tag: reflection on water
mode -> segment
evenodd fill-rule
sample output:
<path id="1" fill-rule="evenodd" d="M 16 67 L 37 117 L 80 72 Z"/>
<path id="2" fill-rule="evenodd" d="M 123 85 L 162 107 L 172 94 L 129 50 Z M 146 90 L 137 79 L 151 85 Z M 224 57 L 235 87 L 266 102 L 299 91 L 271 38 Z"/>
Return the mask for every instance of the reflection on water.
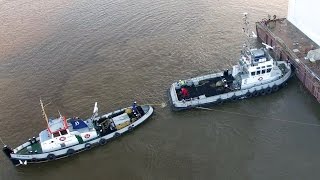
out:
<path id="1" fill-rule="evenodd" d="M 0 4 L 1 40 L 0 47 L 0 109 L 0 136 L 9 144 L 14 146 L 35 135 L 46 126 L 42 118 L 38 102 L 40 97 L 46 102 L 52 102 L 48 107 L 48 114 L 56 117 L 58 109 L 66 116 L 90 116 L 94 102 L 98 100 L 100 112 L 109 111 L 128 105 L 134 100 L 143 103 L 159 103 L 167 101 L 166 90 L 173 81 L 215 71 L 229 67 L 236 62 L 243 40 L 241 29 L 243 12 L 249 12 L 252 23 L 270 14 L 276 14 L 280 17 L 286 16 L 287 2 L 283 0 L 279 1 L 258 2 L 250 0 L 242 1 L 199 0 L 137 1 L 120 0 L 112 1 L 27 1 L 23 0 L 9 1 L 2 0 Z M 320 148 L 316 139 L 320 134 L 319 128 L 219 112 L 196 110 L 177 113 L 157 106 L 155 115 L 149 121 L 134 132 L 103 147 L 66 159 L 50 163 L 15 169 L 1 154 L 0 179 L 45 179 L 70 178 L 153 179 L 283 179 L 299 179 L 297 173 L 306 179 L 314 179 L 320 175 L 315 169 L 320 162 L 316 155 Z M 296 79 L 292 79 L 286 88 L 273 95 L 222 105 L 217 109 L 317 124 L 320 116 L 319 106 Z"/>

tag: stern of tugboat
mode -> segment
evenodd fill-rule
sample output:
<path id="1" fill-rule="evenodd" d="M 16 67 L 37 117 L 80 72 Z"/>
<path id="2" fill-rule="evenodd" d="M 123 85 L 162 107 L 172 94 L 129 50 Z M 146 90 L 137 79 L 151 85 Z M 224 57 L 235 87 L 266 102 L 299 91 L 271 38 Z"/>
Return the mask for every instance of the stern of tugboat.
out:
<path id="1" fill-rule="evenodd" d="M 11 161 L 13 165 L 18 166 L 20 163 L 18 160 L 11 158 L 11 154 L 14 153 L 12 149 L 6 145 L 5 144 L 2 150 L 6 157 Z"/>

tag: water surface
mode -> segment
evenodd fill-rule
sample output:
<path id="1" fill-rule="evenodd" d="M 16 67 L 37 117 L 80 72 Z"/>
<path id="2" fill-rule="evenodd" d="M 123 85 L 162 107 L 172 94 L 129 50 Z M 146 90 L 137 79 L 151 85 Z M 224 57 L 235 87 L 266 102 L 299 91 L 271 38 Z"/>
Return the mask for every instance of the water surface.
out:
<path id="1" fill-rule="evenodd" d="M 174 81 L 228 68 L 236 63 L 244 38 L 241 32 L 243 12 L 249 12 L 252 28 L 254 22 L 264 18 L 269 14 L 285 18 L 287 10 L 287 0 L 254 1 L 250 0 L 232 0 L 228 1 L 214 0 L 153 0 L 67 1 L 63 0 L 53 1 L 18 0 L 12 1 L 0 0 L 0 92 L 0 135 L 7 144 L 16 146 L 45 128 L 45 122 L 41 116 L 39 101 L 40 96 L 46 103 L 51 102 L 47 109 L 50 116 L 57 116 L 58 109 L 65 115 L 87 117 L 91 115 L 94 102 L 98 101 L 100 113 L 107 112 L 126 106 L 135 100 L 141 103 L 159 103 L 167 101 L 166 90 Z M 320 130 L 319 126 L 305 125 L 272 119 L 286 120 L 319 125 L 320 106 L 295 77 L 289 81 L 287 87 L 275 94 L 227 104 L 214 108 L 220 111 L 196 110 L 181 112 L 171 112 L 169 108 L 156 107 L 156 113 L 151 119 L 131 134 L 123 137 L 105 146 L 63 160 L 20 168 L 15 168 L 0 154 L 0 179 L 29 180 L 44 179 L 48 180 L 73 178 L 108 179 L 288 179 L 318 179 L 320 175 L 318 170 L 320 159 L 318 155 L 320 148 L 318 141 Z M 234 114 L 234 112 L 253 115 L 249 116 Z"/>

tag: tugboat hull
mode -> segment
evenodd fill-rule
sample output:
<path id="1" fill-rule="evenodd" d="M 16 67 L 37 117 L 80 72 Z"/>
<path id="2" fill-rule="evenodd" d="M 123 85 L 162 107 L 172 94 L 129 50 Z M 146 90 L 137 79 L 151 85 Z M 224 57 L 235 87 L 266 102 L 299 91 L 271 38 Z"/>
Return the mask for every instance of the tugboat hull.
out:
<path id="1" fill-rule="evenodd" d="M 83 151 L 92 149 L 93 147 L 101 145 L 101 146 L 106 144 L 112 140 L 117 138 L 127 132 L 131 132 L 133 130 L 138 126 L 147 120 L 153 113 L 153 108 L 147 105 L 142 107 L 143 111 L 144 109 L 145 114 L 135 121 L 129 124 L 129 125 L 111 133 L 106 134 L 92 139 L 83 143 L 68 147 L 58 150 L 50 152 L 42 153 L 32 153 L 28 154 L 24 153 L 24 155 L 18 152 L 26 149 L 26 148 L 31 146 L 39 142 L 40 138 L 38 137 L 21 145 L 14 149 L 10 149 L 10 148 L 6 146 L 2 149 L 5 154 L 11 161 L 15 166 L 26 165 L 32 163 L 39 163 L 51 161 L 56 160 L 74 155 Z M 124 111 L 126 108 L 117 111 L 100 116 L 101 117 L 109 117 L 120 112 Z"/>
<path id="2" fill-rule="evenodd" d="M 193 97 L 186 99 L 180 99 L 180 98 L 177 92 L 177 83 L 173 83 L 168 91 L 169 100 L 173 111 L 187 110 L 198 107 L 209 107 L 215 105 L 219 105 L 227 102 L 254 97 L 270 94 L 277 91 L 286 84 L 288 80 L 292 75 L 290 65 L 285 62 L 278 62 L 283 64 L 287 68 L 284 72 L 283 75 L 273 80 L 265 81 L 261 81 L 253 85 L 245 87 L 245 88 L 215 95 L 208 97 L 204 95 L 200 95 L 195 97 Z M 186 80 L 187 82 L 194 81 L 199 79 L 204 80 L 209 79 L 213 77 L 218 77 L 223 75 L 223 73 L 216 73 L 218 74 L 213 74 L 194 78 Z"/>

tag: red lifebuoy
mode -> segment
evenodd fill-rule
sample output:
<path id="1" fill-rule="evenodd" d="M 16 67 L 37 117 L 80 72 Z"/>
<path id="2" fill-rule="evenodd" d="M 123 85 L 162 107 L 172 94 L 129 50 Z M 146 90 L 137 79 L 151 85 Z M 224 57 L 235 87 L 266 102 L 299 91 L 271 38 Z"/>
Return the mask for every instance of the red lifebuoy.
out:
<path id="1" fill-rule="evenodd" d="M 88 138 L 90 137 L 90 134 L 84 134 L 86 135 L 83 137 Z"/>
<path id="2" fill-rule="evenodd" d="M 61 141 L 63 141 L 67 138 L 63 136 L 62 136 L 58 139 Z"/>
<path id="3" fill-rule="evenodd" d="M 259 81 L 263 80 L 263 77 L 259 77 L 258 79 Z"/>

